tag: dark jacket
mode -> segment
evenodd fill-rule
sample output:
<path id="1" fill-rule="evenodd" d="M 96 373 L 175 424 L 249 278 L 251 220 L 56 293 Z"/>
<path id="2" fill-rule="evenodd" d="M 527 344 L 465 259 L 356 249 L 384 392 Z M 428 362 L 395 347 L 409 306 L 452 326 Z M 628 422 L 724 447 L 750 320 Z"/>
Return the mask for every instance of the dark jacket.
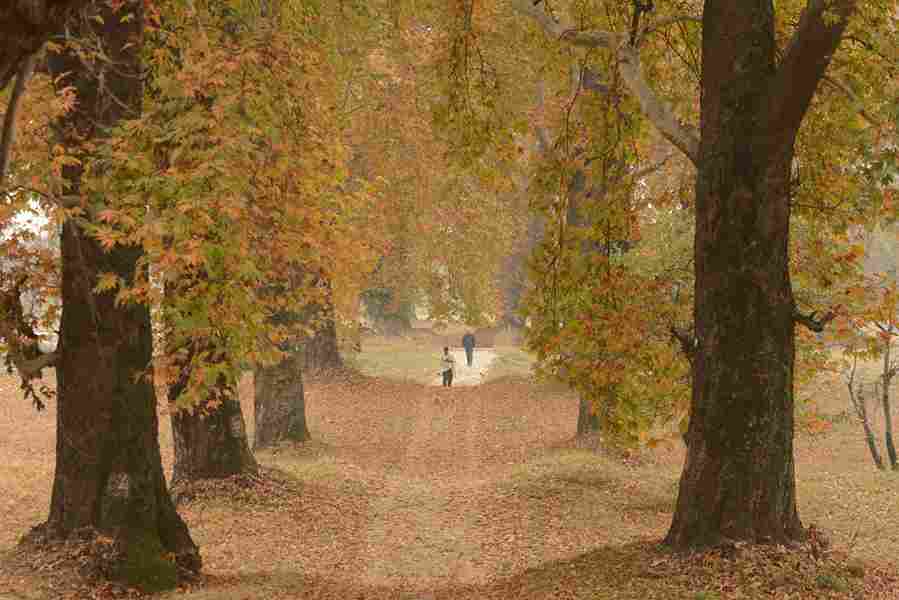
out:
<path id="1" fill-rule="evenodd" d="M 476 341 L 474 335 L 470 333 L 468 333 L 463 336 L 462 341 L 463 348 L 470 349 L 475 347 Z"/>

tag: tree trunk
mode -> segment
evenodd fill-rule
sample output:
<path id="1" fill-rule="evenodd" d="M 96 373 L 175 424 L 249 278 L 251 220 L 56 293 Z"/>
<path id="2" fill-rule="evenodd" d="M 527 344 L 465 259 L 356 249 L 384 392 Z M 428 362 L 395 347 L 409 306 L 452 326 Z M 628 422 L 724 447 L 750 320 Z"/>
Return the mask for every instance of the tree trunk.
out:
<path id="1" fill-rule="evenodd" d="M 171 552 L 179 566 L 195 573 L 202 566 L 199 552 L 169 496 L 161 465 L 152 363 L 152 339 L 149 310 L 145 305 L 116 304 L 114 291 L 96 295 L 92 290 L 100 273 L 113 272 L 127 282 L 133 281 L 143 249 L 119 245 L 106 252 L 71 219 L 64 224 L 61 237 L 62 305 L 57 370 L 58 393 L 56 463 L 47 532 L 64 537 L 78 528 L 92 527 L 109 532 L 124 544 L 124 558 L 119 575 L 129 583 L 151 591 L 175 586 L 176 565 L 165 556 Z M 143 26 L 142 1 L 127 0 L 120 13 L 114 13 L 103 3 L 97 3 L 102 23 L 92 19 L 77 20 L 75 35 L 95 35 L 115 68 L 98 59 L 87 68 L 73 51 L 49 54 L 49 69 L 60 87 L 72 85 L 78 94 L 78 106 L 58 123 L 63 143 L 76 151 L 79 142 L 101 136 L 100 128 L 140 114 L 142 94 L 140 57 Z M 64 170 L 69 195 L 79 194 L 82 167 L 69 165 Z M 135 14 L 129 22 L 119 19 L 126 11 Z M 102 92 L 96 76 L 105 78 Z M 115 100 L 105 96 L 103 90 L 117 95 Z"/>
<path id="2" fill-rule="evenodd" d="M 538 215 L 531 215 L 523 239 L 517 241 L 510 255 L 505 260 L 499 274 L 498 287 L 503 299 L 502 314 L 500 321 L 503 325 L 519 328 L 523 327 L 524 323 L 518 313 L 527 283 L 527 271 L 528 259 L 541 240 L 543 233 L 543 221 Z"/>
<path id="3" fill-rule="evenodd" d="M 878 449 L 877 443 L 868 418 L 866 400 L 862 393 L 860 388 L 858 392 L 859 397 L 856 406 L 856 410 L 863 426 L 866 442 L 875 465 L 880 470 L 884 470 L 884 463 Z"/>
<path id="4" fill-rule="evenodd" d="M 301 349 L 300 365 L 303 372 L 310 373 L 339 369 L 343 367 L 343 363 L 339 350 L 336 327 L 334 306 L 331 300 L 331 292 L 330 283 L 322 275 L 318 285 L 325 288 L 325 297 L 321 304 L 312 304 L 305 309 L 306 321 L 314 328 L 315 333 L 302 342 Z"/>
<path id="5" fill-rule="evenodd" d="M 593 410 L 592 403 L 581 394 L 579 401 L 579 409 L 577 427 L 577 435 L 584 435 L 599 431 L 600 427 L 599 415 Z"/>
<path id="6" fill-rule="evenodd" d="M 256 474 L 259 469 L 249 446 L 244 418 L 236 388 L 221 378 L 216 386 L 214 396 L 204 405 L 172 411 L 171 418 L 175 455 L 172 480 L 173 484 L 196 481 L 202 479 L 219 479 L 246 473 Z M 168 389 L 169 403 L 174 408 L 178 399 L 188 384 L 191 352 L 181 362 L 180 378 Z"/>
<path id="7" fill-rule="evenodd" d="M 899 469 L 899 461 L 897 461 L 897 454 L 893 439 L 892 416 L 890 396 L 890 386 L 892 381 L 891 368 L 891 340 L 887 339 L 885 344 L 882 389 L 881 395 L 882 405 L 885 422 L 885 445 L 890 465 L 893 470 Z"/>
<path id="8" fill-rule="evenodd" d="M 793 455 L 794 412 L 793 389 L 794 341 L 793 302 L 788 265 L 790 206 L 789 187 L 794 136 L 773 155 L 759 150 L 768 135 L 764 102 L 774 68 L 774 14 L 767 2 L 706 2 L 703 25 L 702 124 L 696 192 L 695 275 L 695 325 L 698 344 L 695 355 L 687 457 L 681 478 L 675 514 L 666 541 L 678 549 L 717 543 L 723 538 L 778 542 L 800 539 L 804 534 L 797 511 Z"/>
<path id="9" fill-rule="evenodd" d="M 255 372 L 255 429 L 254 448 L 258 449 L 268 447 L 281 441 L 303 442 L 311 438 L 306 421 L 303 382 L 297 353 L 288 353 L 279 364 L 265 367 L 258 367 Z"/>
<path id="10" fill-rule="evenodd" d="M 315 333 L 302 343 L 301 356 L 302 371 L 309 373 L 338 369 L 344 365 L 339 350 L 335 322 L 333 316 L 333 310 L 329 309 L 321 316 Z"/>

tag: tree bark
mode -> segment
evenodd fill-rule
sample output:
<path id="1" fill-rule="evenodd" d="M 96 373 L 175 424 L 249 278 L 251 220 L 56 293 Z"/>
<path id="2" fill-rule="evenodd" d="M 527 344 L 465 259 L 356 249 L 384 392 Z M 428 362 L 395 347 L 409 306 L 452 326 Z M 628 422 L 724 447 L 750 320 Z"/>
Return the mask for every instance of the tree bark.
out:
<path id="1" fill-rule="evenodd" d="M 302 374 L 299 364 L 299 356 L 295 353 L 288 353 L 279 364 L 265 367 L 258 367 L 255 372 L 255 429 L 254 448 L 258 449 L 268 447 L 282 441 L 303 442 L 311 438 L 306 422 L 304 394 Z"/>
<path id="2" fill-rule="evenodd" d="M 885 346 L 883 360 L 883 371 L 881 399 L 884 417 L 885 437 L 885 445 L 890 465 L 893 470 L 899 469 L 899 461 L 897 461 L 897 453 L 893 438 L 892 415 L 890 393 L 890 387 L 893 377 L 891 367 L 891 340 L 889 337 L 885 342 Z"/>
<path id="3" fill-rule="evenodd" d="M 337 337 L 334 306 L 331 300 L 331 292 L 330 283 L 322 276 L 318 285 L 325 288 L 325 299 L 320 303 L 314 303 L 305 310 L 306 321 L 315 329 L 314 334 L 302 341 L 300 349 L 301 354 L 299 363 L 304 373 L 311 373 L 339 369 L 343 367 L 343 362 L 340 354 Z"/>
<path id="4" fill-rule="evenodd" d="M 543 232 L 543 221 L 538 215 L 530 215 L 523 239 L 517 241 L 510 255 L 504 260 L 503 267 L 499 274 L 498 286 L 503 298 L 501 323 L 510 327 L 519 328 L 524 327 L 524 322 L 518 314 L 522 298 L 527 282 L 527 269 L 528 259 L 542 238 Z"/>
<path id="5" fill-rule="evenodd" d="M 336 329 L 336 324 L 333 317 L 333 309 L 323 309 L 317 328 L 314 334 L 303 342 L 300 350 L 302 370 L 309 373 L 339 369 L 344 365 L 339 350 Z"/>
<path id="6" fill-rule="evenodd" d="M 767 96 L 776 74 L 773 9 L 767 1 L 733 0 L 706 4 L 703 21 L 702 126 L 697 167 L 695 255 L 695 326 L 698 343 L 693 364 L 693 385 L 689 429 L 687 433 L 688 454 L 681 479 L 675 514 L 666 541 L 678 549 L 717 543 L 723 538 L 779 542 L 801 539 L 804 533 L 797 511 L 793 453 L 794 413 L 793 388 L 794 346 L 793 299 L 789 274 L 790 174 L 795 136 L 805 110 L 790 109 L 798 118 L 780 124 L 789 130 L 770 130 L 771 110 L 784 108 Z M 816 82 L 805 80 L 800 85 L 814 89 Z"/>
<path id="7" fill-rule="evenodd" d="M 865 436 L 867 446 L 877 469 L 884 470 L 885 467 L 877 445 L 876 438 L 870 425 L 867 412 L 866 400 L 859 390 L 859 395 L 858 402 L 856 406 L 856 411 L 862 423 L 863 429 Z"/>
<path id="8" fill-rule="evenodd" d="M 206 404 L 185 409 L 174 409 L 189 380 L 191 352 L 180 363 L 180 378 L 168 388 L 169 403 L 173 408 L 171 416 L 175 455 L 172 479 L 173 485 L 205 479 L 220 479 L 245 473 L 256 474 L 259 469 L 249 446 L 245 423 L 236 387 L 222 379 L 218 381 L 213 394 Z"/>
<path id="9" fill-rule="evenodd" d="M 89 5 L 92 0 L 57 0 L 50 2 L 43 0 L 10 0 L 0 3 L 0 90 L 4 89 L 12 78 L 20 71 L 22 65 L 29 57 L 37 52 L 51 35 L 61 31 L 68 15 Z"/>
<path id="10" fill-rule="evenodd" d="M 61 237 L 62 303 L 57 369 L 58 392 L 56 462 L 49 516 L 45 528 L 52 535 L 65 536 L 79 528 L 92 527 L 112 533 L 126 548 L 120 576 L 130 583 L 151 591 L 175 586 L 176 565 L 164 556 L 173 553 L 179 566 L 195 573 L 201 568 L 200 554 L 169 496 L 161 464 L 152 363 L 152 339 L 149 310 L 145 305 L 128 304 L 116 305 L 114 292 L 96 294 L 92 291 L 100 272 L 113 272 L 129 283 L 134 280 L 142 248 L 117 245 L 107 252 L 72 219 L 64 224 Z M 88 67 L 70 50 L 49 57 L 49 69 L 60 88 L 71 85 L 77 91 L 78 105 L 57 123 L 62 142 L 76 152 L 80 142 L 102 136 L 101 128 L 140 114 L 143 91 L 140 78 L 143 22 L 142 1 L 129 0 L 117 15 L 101 2 L 93 13 L 103 17 L 103 23 L 87 18 L 72 24 L 75 35 L 96 35 L 114 67 L 98 58 Z M 64 169 L 69 194 L 78 194 L 83 167 L 70 165 Z M 135 17 L 124 23 L 119 17 L 128 11 Z M 99 87 L 97 77 L 104 77 L 105 87 Z"/>
<path id="11" fill-rule="evenodd" d="M 600 424 L 599 415 L 593 409 L 592 403 L 588 399 L 581 395 L 579 399 L 579 408 L 577 426 L 577 436 L 586 435 L 600 430 Z"/>

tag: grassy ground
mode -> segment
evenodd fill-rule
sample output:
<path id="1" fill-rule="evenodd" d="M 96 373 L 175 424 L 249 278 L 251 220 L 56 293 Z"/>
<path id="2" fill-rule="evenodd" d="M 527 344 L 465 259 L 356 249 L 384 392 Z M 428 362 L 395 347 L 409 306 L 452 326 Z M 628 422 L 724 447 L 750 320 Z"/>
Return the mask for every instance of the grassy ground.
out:
<path id="1" fill-rule="evenodd" d="M 445 344 L 459 347 L 458 336 L 429 335 L 425 333 L 416 333 L 409 337 L 394 337 L 370 336 L 365 338 L 362 345 L 362 351 L 348 358 L 350 366 L 369 376 L 404 382 L 431 383 L 440 370 L 440 355 Z M 521 349 L 513 346 L 498 346 L 492 349 L 496 354 L 496 358 L 485 375 L 485 381 L 496 380 L 504 377 L 525 378 L 530 376 L 533 358 Z"/>
<path id="2" fill-rule="evenodd" d="M 797 436 L 796 466 L 800 514 L 806 524 L 814 523 L 833 537 L 829 552 L 811 543 L 800 551 L 736 546 L 688 557 L 671 556 L 658 545 L 669 524 L 684 453 L 680 443 L 626 460 L 573 437 L 578 405 L 573 396 L 556 387 L 540 386 L 519 377 L 528 360 L 519 353 L 507 352 L 496 381 L 474 388 L 438 389 L 407 381 L 365 378 L 343 382 L 307 381 L 307 411 L 313 442 L 256 453 L 265 475 L 248 487 L 227 482 L 208 486 L 180 509 L 203 552 L 205 579 L 165 598 L 492 599 L 569 598 L 599 600 L 817 598 L 898 598 L 899 474 L 875 471 L 856 423 L 841 420 L 823 434 Z M 20 395 L 12 378 L 0 378 L 0 482 L 4 520 L 0 532 L 0 598 L 90 598 L 97 588 L 76 588 L 77 577 L 53 562 L 11 554 L 18 536 L 46 515 L 52 478 L 55 411 L 35 415 Z M 845 406 L 844 390 L 823 380 L 818 394 L 827 413 Z M 159 437 L 168 473 L 173 459 L 170 429 L 164 414 Z M 249 433 L 253 432 L 252 383 L 248 378 L 240 387 Z M 396 344 L 384 344 L 382 353 L 398 357 Z M 371 349 L 372 364 L 391 364 Z"/>

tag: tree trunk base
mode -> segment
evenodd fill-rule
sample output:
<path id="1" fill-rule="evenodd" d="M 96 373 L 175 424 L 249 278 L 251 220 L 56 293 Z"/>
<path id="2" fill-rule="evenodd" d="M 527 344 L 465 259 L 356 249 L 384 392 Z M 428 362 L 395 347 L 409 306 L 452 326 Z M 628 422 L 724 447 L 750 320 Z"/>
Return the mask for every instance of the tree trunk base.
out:
<path id="1" fill-rule="evenodd" d="M 64 575 L 67 580 L 74 581 L 74 577 L 65 576 L 68 569 L 77 572 L 77 579 L 81 579 L 90 584 L 104 584 L 108 582 L 138 589 L 145 593 L 156 593 L 175 588 L 180 582 L 195 580 L 202 564 L 196 547 L 187 548 L 172 559 L 158 537 L 146 532 L 102 531 L 92 527 L 82 527 L 66 533 L 46 522 L 33 528 L 19 540 L 18 549 L 28 556 L 29 570 L 33 570 L 33 563 L 52 564 L 54 576 Z"/>

